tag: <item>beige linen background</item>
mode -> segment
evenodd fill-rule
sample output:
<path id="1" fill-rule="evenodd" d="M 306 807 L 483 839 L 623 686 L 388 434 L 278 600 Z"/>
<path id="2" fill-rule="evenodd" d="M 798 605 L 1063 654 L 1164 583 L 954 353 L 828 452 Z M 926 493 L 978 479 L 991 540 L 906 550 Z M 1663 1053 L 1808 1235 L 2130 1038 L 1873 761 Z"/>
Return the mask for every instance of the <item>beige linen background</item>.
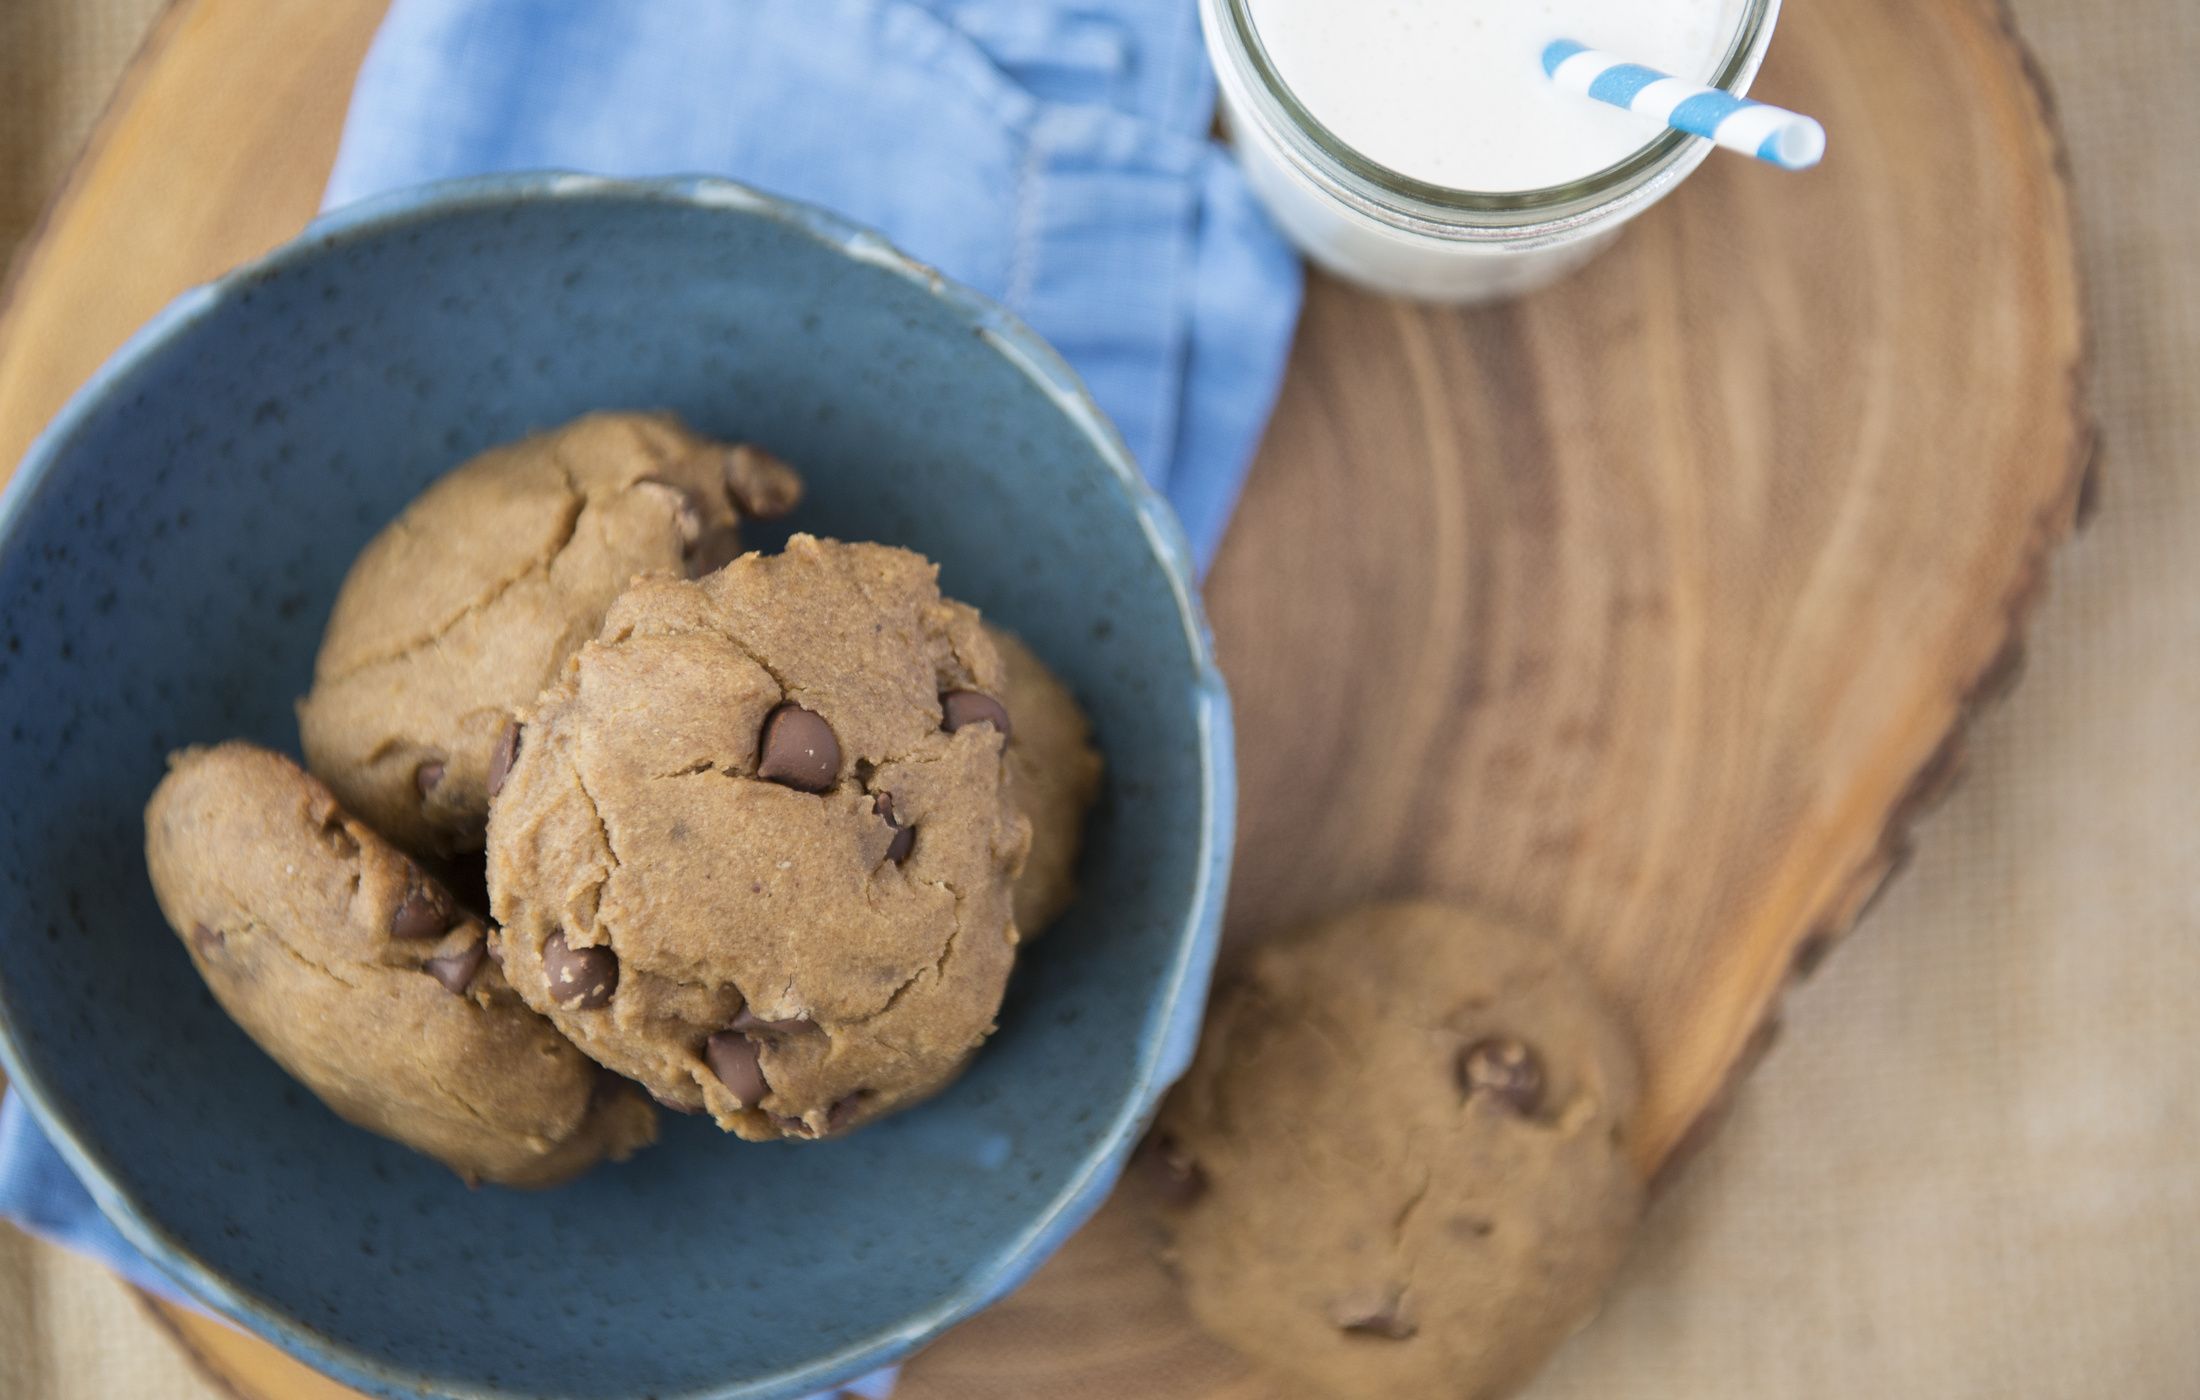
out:
<path id="1" fill-rule="evenodd" d="M 1975 733 L 1969 782 L 1921 832 L 1917 863 L 1859 933 L 1792 1002 L 1785 1034 L 1724 1131 L 1658 1208 L 1602 1319 L 1570 1346 L 1532 1393 L 1540 1400 L 2010 1400 L 2196 1400 L 2200 1395 L 2200 820 L 2200 283 L 2200 4 L 2193 0 L 2014 0 L 2021 25 L 2054 82 L 2072 151 L 2095 330 L 2106 471 L 2104 509 L 2057 563 L 2053 592 L 2033 625 L 2029 678 Z M 216 1394 L 104 1271 L 0 1228 L 0 1396 L 10 1400 L 200 1400 Z M 159 0 L 0 0 L 0 253 L 26 234 Z"/>

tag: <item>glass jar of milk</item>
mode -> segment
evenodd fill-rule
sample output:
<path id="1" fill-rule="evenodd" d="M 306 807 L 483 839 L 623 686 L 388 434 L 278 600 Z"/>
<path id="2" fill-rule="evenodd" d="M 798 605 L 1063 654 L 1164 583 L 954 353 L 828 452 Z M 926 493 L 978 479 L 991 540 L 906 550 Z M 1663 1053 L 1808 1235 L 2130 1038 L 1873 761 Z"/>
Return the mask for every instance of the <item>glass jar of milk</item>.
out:
<path id="1" fill-rule="evenodd" d="M 1316 263 L 1376 290 L 1428 299 L 1467 301 L 1514 295 L 1550 281 L 1603 247 L 1626 221 L 1675 188 L 1713 149 L 1707 141 L 1660 129 L 1639 116 L 1557 89 L 1539 61 L 1545 44 L 1561 37 L 1740 94 L 1748 90 L 1775 27 L 1781 0 L 1201 0 L 1203 24 L 1229 127 L 1248 179 L 1290 238 Z"/>

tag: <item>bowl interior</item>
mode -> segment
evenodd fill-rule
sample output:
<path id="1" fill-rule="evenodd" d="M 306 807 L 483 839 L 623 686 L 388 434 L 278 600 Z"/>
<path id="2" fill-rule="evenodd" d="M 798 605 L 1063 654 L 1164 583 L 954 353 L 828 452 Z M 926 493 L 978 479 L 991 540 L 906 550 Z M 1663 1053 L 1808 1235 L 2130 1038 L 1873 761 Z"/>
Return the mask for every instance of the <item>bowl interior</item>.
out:
<path id="1" fill-rule="evenodd" d="M 1204 988 L 1218 819 L 1201 773 L 1219 764 L 1201 643 L 1154 537 L 1095 437 L 1017 363 L 981 310 L 790 216 L 675 189 L 509 182 L 323 231 L 174 316 L 60 430 L 0 521 L 0 757 L 13 797 L 0 807 L 0 1010 L 17 1076 L 135 1233 L 221 1308 L 368 1388 L 574 1396 L 785 1395 L 862 1369 L 1000 1292 L 1076 1221 L 1148 1108 L 1161 1026 Z M 602 407 L 669 407 L 709 433 L 761 442 L 800 466 L 811 490 L 792 527 L 909 545 L 941 562 L 943 588 L 1025 635 L 1089 707 L 1109 764 L 1075 907 L 1019 967 L 995 1041 L 949 1094 L 840 1143 L 749 1147 L 673 1115 L 657 1149 L 550 1194 L 465 1188 L 440 1166 L 343 1124 L 288 1078 L 215 1008 L 156 909 L 143 871 L 141 809 L 173 746 L 237 735 L 296 752 L 293 713 L 336 587 L 356 550 L 427 481 L 479 449 Z"/>

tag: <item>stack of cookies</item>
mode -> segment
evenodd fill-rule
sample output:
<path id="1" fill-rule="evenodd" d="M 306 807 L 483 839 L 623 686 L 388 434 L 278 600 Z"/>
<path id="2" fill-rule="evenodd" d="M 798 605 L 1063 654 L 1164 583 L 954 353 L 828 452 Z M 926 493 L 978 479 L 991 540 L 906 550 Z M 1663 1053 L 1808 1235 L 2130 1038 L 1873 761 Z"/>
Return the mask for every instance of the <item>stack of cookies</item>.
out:
<path id="1" fill-rule="evenodd" d="M 796 474 L 759 448 L 706 441 L 665 416 L 605 413 L 482 455 L 435 483 L 365 548 L 338 597 L 298 719 L 307 767 L 240 741 L 178 753 L 147 809 L 147 861 L 161 906 L 219 1002 L 257 1042 L 344 1118 L 442 1160 L 470 1181 L 550 1185 L 655 1139 L 654 1100 L 750 1140 L 812 1140 L 848 1131 L 920 1100 L 948 1083 L 989 1035 L 1019 946 L 1063 910 L 1101 765 L 1076 702 L 1029 650 L 938 590 L 934 565 L 905 549 L 794 537 L 779 555 L 740 554 L 740 522 L 785 514 L 802 494 Z"/>

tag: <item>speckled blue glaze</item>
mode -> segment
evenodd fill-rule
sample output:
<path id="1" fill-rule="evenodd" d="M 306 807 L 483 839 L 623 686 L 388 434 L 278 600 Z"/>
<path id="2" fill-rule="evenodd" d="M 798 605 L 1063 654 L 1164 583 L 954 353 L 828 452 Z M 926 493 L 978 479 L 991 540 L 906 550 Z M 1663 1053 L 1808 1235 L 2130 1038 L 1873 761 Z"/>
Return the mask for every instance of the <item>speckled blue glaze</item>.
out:
<path id="1" fill-rule="evenodd" d="M 34 446 L 0 508 L 0 918 L 0 1061 L 120 1229 L 208 1305 L 358 1387 L 387 1395 L 731 1398 L 798 1396 L 901 1355 L 1017 1284 L 1100 1204 L 1162 1091 L 1188 1059 L 1213 957 L 1234 822 L 1229 714 L 1179 532 L 1064 364 L 1007 314 L 833 217 L 717 181 L 630 183 L 544 174 L 466 181 L 384 199 L 330 216 L 276 255 L 179 299 L 111 361 Z M 551 1194 L 466 1189 L 442 1167 L 343 1124 L 282 1073 L 214 1007 L 157 911 L 142 868 L 140 810 L 172 746 L 241 734 L 294 752 L 293 698 L 305 689 L 324 613 L 355 550 L 430 479 L 477 450 L 596 408 L 664 406 L 712 434 L 758 440 L 802 466 L 812 492 L 792 527 L 909 545 L 941 562 L 944 588 L 1028 636 L 1088 705 L 1110 764 L 1074 908 L 1020 966 L 993 1043 L 949 1094 L 840 1143 L 750 1146 L 675 1116 L 656 1150 Z"/>

